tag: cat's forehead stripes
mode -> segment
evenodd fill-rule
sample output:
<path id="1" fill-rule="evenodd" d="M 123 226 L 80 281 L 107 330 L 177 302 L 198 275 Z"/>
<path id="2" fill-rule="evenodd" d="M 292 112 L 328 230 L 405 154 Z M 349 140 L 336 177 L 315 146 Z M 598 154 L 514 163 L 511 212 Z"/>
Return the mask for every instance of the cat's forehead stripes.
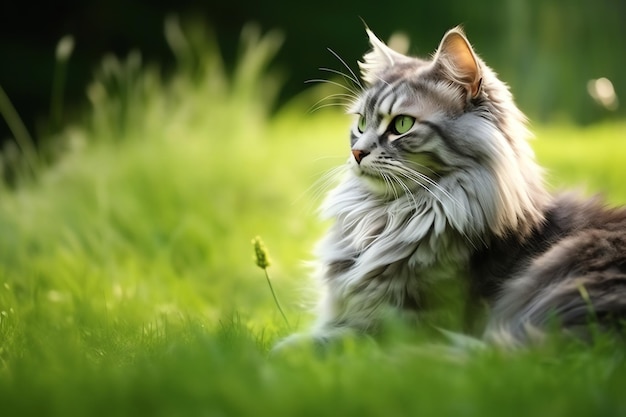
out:
<path id="1" fill-rule="evenodd" d="M 406 107 L 407 100 L 414 100 L 413 93 L 405 80 L 400 80 L 392 84 L 381 81 L 377 88 L 372 88 L 367 94 L 364 101 L 364 109 L 363 113 L 370 118 L 380 115 L 395 115 L 400 107 Z"/>
<path id="2" fill-rule="evenodd" d="M 370 121 L 380 121 L 383 116 L 396 116 L 401 114 L 410 115 L 419 119 L 427 118 L 439 113 L 451 115 L 463 112 L 464 102 L 460 90 L 445 84 L 422 77 L 417 78 L 399 79 L 392 83 L 382 80 L 365 92 L 364 96 L 354 109 L 354 113 L 362 114 Z"/>

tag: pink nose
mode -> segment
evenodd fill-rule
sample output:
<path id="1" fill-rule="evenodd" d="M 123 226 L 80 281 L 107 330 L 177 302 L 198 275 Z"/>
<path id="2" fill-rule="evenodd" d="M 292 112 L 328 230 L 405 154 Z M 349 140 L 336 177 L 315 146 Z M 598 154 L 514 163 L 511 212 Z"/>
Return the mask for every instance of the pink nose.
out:
<path id="1" fill-rule="evenodd" d="M 363 158 L 364 158 L 371 153 L 370 152 L 362 150 L 356 149 L 354 149 L 353 148 L 352 153 L 357 163 L 360 164 Z"/>

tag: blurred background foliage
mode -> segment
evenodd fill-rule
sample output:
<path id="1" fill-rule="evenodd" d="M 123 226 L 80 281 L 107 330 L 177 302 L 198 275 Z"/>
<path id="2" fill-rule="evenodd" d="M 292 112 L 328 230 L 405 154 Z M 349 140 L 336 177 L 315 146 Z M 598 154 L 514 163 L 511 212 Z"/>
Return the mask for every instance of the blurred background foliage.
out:
<path id="1" fill-rule="evenodd" d="M 281 73 L 284 84 L 277 101 L 278 106 L 307 88 L 303 81 L 320 76 L 317 68 L 337 65 L 336 59 L 325 49 L 330 47 L 353 66 L 368 47 L 360 17 L 384 40 L 398 30 L 410 36 L 410 52 L 425 55 L 432 53 L 444 32 L 452 26 L 462 24 L 479 53 L 511 86 L 520 106 L 533 120 L 541 122 L 568 121 L 583 124 L 624 115 L 624 108 L 614 103 L 599 105 L 588 92 L 589 80 L 604 78 L 610 80 L 618 98 L 626 96 L 626 50 L 623 45 L 626 34 L 626 2 L 622 0 L 496 0 L 380 3 L 350 0 L 339 2 L 324 0 L 303 3 L 280 0 L 255 1 L 239 0 L 226 2 L 179 0 L 175 1 L 121 0 L 60 0 L 55 2 L 3 2 L 0 9 L 4 24 L 0 27 L 0 83 L 30 130 L 37 137 L 48 134 L 89 102 L 85 91 L 103 55 L 110 53 L 123 57 L 136 50 L 141 50 L 143 62 L 158 62 L 165 77 L 174 68 L 175 56 L 164 35 L 163 25 L 169 15 L 176 14 L 184 21 L 198 21 L 210 28 L 224 58 L 226 71 L 230 71 L 240 53 L 238 43 L 242 27 L 248 22 L 257 22 L 264 30 L 279 29 L 285 40 L 275 63 Z M 67 65 L 67 79 L 63 89 L 63 114 L 55 105 L 54 91 L 55 63 L 54 51 L 59 39 L 69 34 L 75 39 L 75 49 Z M 12 135 L 4 120 L 0 120 L 0 140 L 5 140 Z"/>

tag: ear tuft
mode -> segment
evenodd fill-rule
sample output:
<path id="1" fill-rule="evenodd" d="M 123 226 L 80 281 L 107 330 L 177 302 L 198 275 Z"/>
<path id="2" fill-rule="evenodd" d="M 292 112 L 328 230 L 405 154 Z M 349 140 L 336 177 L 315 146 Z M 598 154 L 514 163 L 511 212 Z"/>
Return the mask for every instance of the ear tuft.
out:
<path id="1" fill-rule="evenodd" d="M 476 56 L 469 42 L 465 36 L 461 28 L 457 27 L 447 32 L 444 36 L 439 47 L 434 60 L 436 63 L 440 64 L 446 76 L 461 84 L 465 87 L 472 98 L 474 98 L 479 94 L 482 82 L 481 70 Z"/>
<path id="2" fill-rule="evenodd" d="M 391 49 L 374 34 L 370 29 L 366 27 L 366 31 L 372 49 L 363 56 L 363 60 L 358 63 L 361 71 L 361 77 L 367 84 L 371 85 L 375 83 L 382 72 L 403 60 L 407 59 L 405 56 Z"/>

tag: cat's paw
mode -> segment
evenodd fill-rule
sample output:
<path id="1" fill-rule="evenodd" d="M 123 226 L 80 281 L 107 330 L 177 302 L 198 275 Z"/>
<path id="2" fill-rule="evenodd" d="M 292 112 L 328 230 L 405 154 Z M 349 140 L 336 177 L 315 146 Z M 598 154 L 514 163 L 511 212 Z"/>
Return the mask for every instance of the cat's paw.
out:
<path id="1" fill-rule="evenodd" d="M 353 350 L 362 347 L 369 347 L 377 345 L 374 339 L 367 335 L 352 329 L 346 328 L 340 328 L 322 332 L 299 333 L 293 334 L 281 340 L 271 349 L 270 354 L 271 357 L 285 356 L 297 353 L 311 353 L 322 356 L 331 352 L 342 352 L 348 350 Z"/>
<path id="2" fill-rule="evenodd" d="M 274 345 L 270 351 L 270 356 L 282 356 L 290 353 L 291 352 L 313 351 L 322 349 L 326 342 L 326 340 L 315 336 L 311 333 L 296 333 L 284 338 Z"/>

